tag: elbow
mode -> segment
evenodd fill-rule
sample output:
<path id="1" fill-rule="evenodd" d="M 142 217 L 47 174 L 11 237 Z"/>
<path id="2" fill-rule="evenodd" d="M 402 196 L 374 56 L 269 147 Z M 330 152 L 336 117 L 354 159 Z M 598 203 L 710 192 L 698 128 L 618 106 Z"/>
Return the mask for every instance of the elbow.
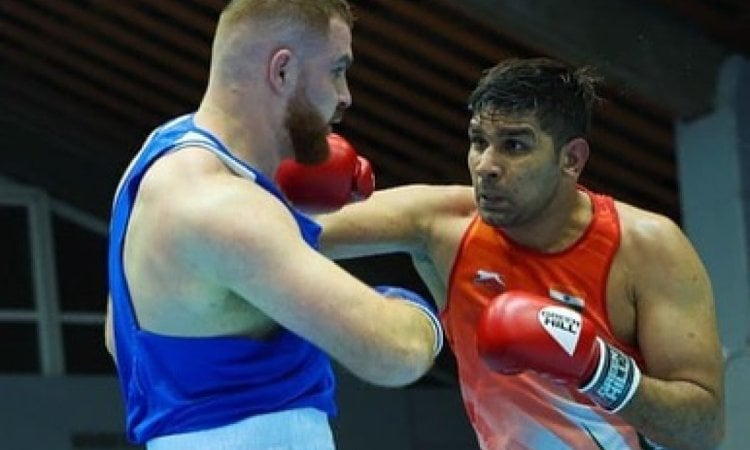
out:
<path id="1" fill-rule="evenodd" d="M 436 357 L 442 348 L 443 340 L 443 334 L 442 329 L 436 319 L 432 324 L 421 310 L 405 305 L 405 311 L 415 314 L 406 321 L 389 328 L 379 328 L 378 336 L 374 339 L 368 339 L 365 348 L 360 347 L 356 355 L 352 354 L 351 362 L 360 362 L 352 365 L 353 372 L 367 382 L 383 387 L 401 387 L 414 383 L 427 373 L 433 365 Z"/>
<path id="2" fill-rule="evenodd" d="M 354 373 L 373 385 L 390 388 L 404 387 L 415 382 L 427 373 L 434 363 L 435 356 L 432 344 L 415 340 L 411 343 L 403 343 L 391 349 L 388 356 L 383 357 L 379 363 L 370 365 L 366 368 L 362 367 Z"/>
<path id="3" fill-rule="evenodd" d="M 716 411 L 711 422 L 704 428 L 704 432 L 699 434 L 691 434 L 693 438 L 687 441 L 678 443 L 674 448 L 684 448 L 687 450 L 704 450 L 717 448 L 722 442 L 725 436 L 725 424 L 723 410 L 719 411 Z M 673 447 L 668 445 L 671 449 Z"/>
<path id="4" fill-rule="evenodd" d="M 706 435 L 704 439 L 698 440 L 694 440 L 687 442 L 682 443 L 680 447 L 674 447 L 677 448 L 683 448 L 687 450 L 710 450 L 718 448 L 721 443 L 723 439 L 724 435 L 723 429 L 721 430 L 717 430 L 717 432 Z"/>
<path id="5" fill-rule="evenodd" d="M 724 437 L 724 429 L 722 425 L 713 430 L 709 430 L 704 434 L 700 436 L 692 436 L 691 440 L 679 439 L 674 442 L 664 441 L 658 443 L 669 448 L 676 448 L 688 450 L 705 450 L 716 449 L 721 443 Z"/>
<path id="6" fill-rule="evenodd" d="M 707 435 L 707 440 L 706 444 L 704 448 L 715 448 L 719 446 L 725 437 L 726 430 L 724 416 L 723 411 L 718 414 L 713 427 Z"/>
<path id="7" fill-rule="evenodd" d="M 726 431 L 725 416 L 725 410 L 723 396 L 717 396 L 719 397 L 714 399 L 714 408 L 713 419 L 709 428 L 706 433 L 706 440 L 705 445 L 701 448 L 715 448 L 719 446 L 724 439 Z"/>
<path id="8" fill-rule="evenodd" d="M 417 381 L 427 373 L 433 365 L 435 357 L 433 342 L 416 341 L 403 349 L 400 358 L 400 376 L 394 377 L 386 387 L 404 387 Z"/>
<path id="9" fill-rule="evenodd" d="M 394 382 L 391 386 L 395 387 L 404 386 L 415 382 L 427 373 L 433 365 L 435 359 L 442 349 L 443 343 L 443 333 L 442 328 L 437 318 L 431 316 L 426 318 L 424 312 L 419 311 L 423 319 L 430 319 L 421 321 L 422 326 L 416 327 L 413 334 L 408 338 L 398 340 L 398 344 L 396 352 L 399 355 L 401 364 L 403 368 L 402 377 Z"/>
<path id="10" fill-rule="evenodd" d="M 682 443 L 680 447 L 673 447 L 676 448 L 683 448 L 687 450 L 710 450 L 718 448 L 722 441 L 724 433 L 722 428 L 722 430 L 717 430 L 717 432 L 708 434 L 702 439 L 692 440 L 691 441 Z"/>

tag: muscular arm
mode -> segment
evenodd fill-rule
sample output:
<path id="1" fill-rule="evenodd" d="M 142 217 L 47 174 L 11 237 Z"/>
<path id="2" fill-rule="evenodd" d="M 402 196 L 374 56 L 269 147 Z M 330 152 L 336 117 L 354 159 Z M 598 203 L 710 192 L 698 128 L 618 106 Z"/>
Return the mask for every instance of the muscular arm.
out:
<path id="1" fill-rule="evenodd" d="M 427 240 L 433 233 L 434 228 L 440 227 L 445 217 L 464 216 L 474 210 L 473 190 L 467 186 L 443 186 L 410 185 L 376 191 L 368 200 L 350 204 L 336 212 L 316 217 L 323 227 L 321 249 L 327 256 L 337 259 L 393 252 L 409 252 L 414 256 L 423 251 Z"/>
<path id="2" fill-rule="evenodd" d="M 643 379 L 633 400 L 622 412 L 623 417 L 651 439 L 670 448 L 691 449 L 709 449 L 714 447 L 723 436 L 723 363 L 710 284 L 705 270 L 694 249 L 676 225 L 664 218 L 651 218 L 636 226 L 631 251 L 638 256 L 633 288 L 636 301 L 637 339 L 646 363 Z"/>
<path id="3" fill-rule="evenodd" d="M 188 263 L 194 274 L 205 278 L 206 282 L 226 288 L 248 301 L 279 324 L 316 344 L 353 373 L 374 384 L 389 386 L 403 385 L 414 381 L 428 370 L 432 363 L 434 340 L 431 323 L 418 309 L 407 303 L 384 298 L 311 248 L 300 238 L 298 229 L 290 214 L 278 201 L 256 186 L 248 187 L 246 181 L 223 178 L 210 186 L 203 186 L 199 192 L 210 192 L 210 196 L 193 195 L 189 204 L 171 213 L 180 220 L 172 239 L 179 259 Z"/>
<path id="4" fill-rule="evenodd" d="M 475 211 L 474 193 L 470 186 L 450 185 L 410 185 L 378 191 L 368 200 L 351 204 L 334 213 L 317 217 L 323 228 L 321 241 L 322 251 L 331 258 L 350 258 L 392 252 L 407 252 L 411 257 L 415 268 L 428 288 L 439 310 L 445 307 L 447 279 L 459 244 L 464 231 Z"/>

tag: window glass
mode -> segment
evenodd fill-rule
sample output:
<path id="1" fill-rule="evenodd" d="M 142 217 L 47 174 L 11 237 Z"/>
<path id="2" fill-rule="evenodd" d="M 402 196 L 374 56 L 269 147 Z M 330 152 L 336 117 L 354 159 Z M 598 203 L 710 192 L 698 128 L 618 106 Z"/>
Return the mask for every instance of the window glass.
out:
<path id="1" fill-rule="evenodd" d="M 39 373 L 41 369 L 40 370 L 37 330 L 36 324 L 14 323 L 0 323 L 0 356 L 0 373 Z"/>
<path id="2" fill-rule="evenodd" d="M 82 227 L 63 218 L 53 215 L 53 222 L 55 253 L 59 291 L 60 309 L 64 312 L 104 312 L 106 308 L 106 249 L 107 243 L 105 237 Z"/>
<path id="3" fill-rule="evenodd" d="M 30 310 L 34 309 L 33 292 L 29 238 L 28 231 L 28 217 L 27 208 L 20 206 L 0 206 L 0 309 L 19 309 Z"/>

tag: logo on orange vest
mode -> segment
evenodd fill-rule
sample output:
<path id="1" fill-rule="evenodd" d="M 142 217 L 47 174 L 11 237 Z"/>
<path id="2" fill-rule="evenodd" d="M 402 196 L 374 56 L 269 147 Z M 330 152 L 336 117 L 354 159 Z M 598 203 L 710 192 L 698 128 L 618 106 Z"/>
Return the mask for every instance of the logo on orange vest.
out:
<path id="1" fill-rule="evenodd" d="M 503 276 L 499 273 L 482 269 L 478 269 L 473 278 L 473 283 L 486 289 L 490 290 L 492 294 L 498 295 L 506 290 L 506 285 Z"/>

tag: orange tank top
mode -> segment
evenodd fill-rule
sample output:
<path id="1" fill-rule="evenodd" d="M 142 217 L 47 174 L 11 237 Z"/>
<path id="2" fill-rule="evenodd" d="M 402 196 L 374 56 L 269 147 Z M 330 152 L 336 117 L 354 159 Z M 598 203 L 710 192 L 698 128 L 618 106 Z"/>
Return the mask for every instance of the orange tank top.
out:
<path id="1" fill-rule="evenodd" d="M 551 297 L 579 309 L 587 319 L 593 321 L 601 336 L 632 356 L 642 365 L 642 357 L 637 349 L 617 341 L 612 334 L 605 303 L 608 274 L 620 241 L 619 219 L 612 198 L 588 192 L 593 204 L 593 219 L 583 234 L 569 249 L 556 253 L 541 253 L 514 243 L 499 230 L 475 217 L 464 234 L 449 280 L 448 301 L 441 317 L 449 343 L 456 357 L 461 390 L 468 417 L 472 423 L 483 450 L 539 449 L 548 450 L 611 450 L 640 449 L 639 437 L 634 429 L 617 416 L 608 413 L 593 404 L 573 388 L 559 385 L 530 372 L 510 376 L 500 375 L 489 370 L 477 356 L 475 328 L 480 312 L 492 298 L 504 290 L 517 289 Z"/>

